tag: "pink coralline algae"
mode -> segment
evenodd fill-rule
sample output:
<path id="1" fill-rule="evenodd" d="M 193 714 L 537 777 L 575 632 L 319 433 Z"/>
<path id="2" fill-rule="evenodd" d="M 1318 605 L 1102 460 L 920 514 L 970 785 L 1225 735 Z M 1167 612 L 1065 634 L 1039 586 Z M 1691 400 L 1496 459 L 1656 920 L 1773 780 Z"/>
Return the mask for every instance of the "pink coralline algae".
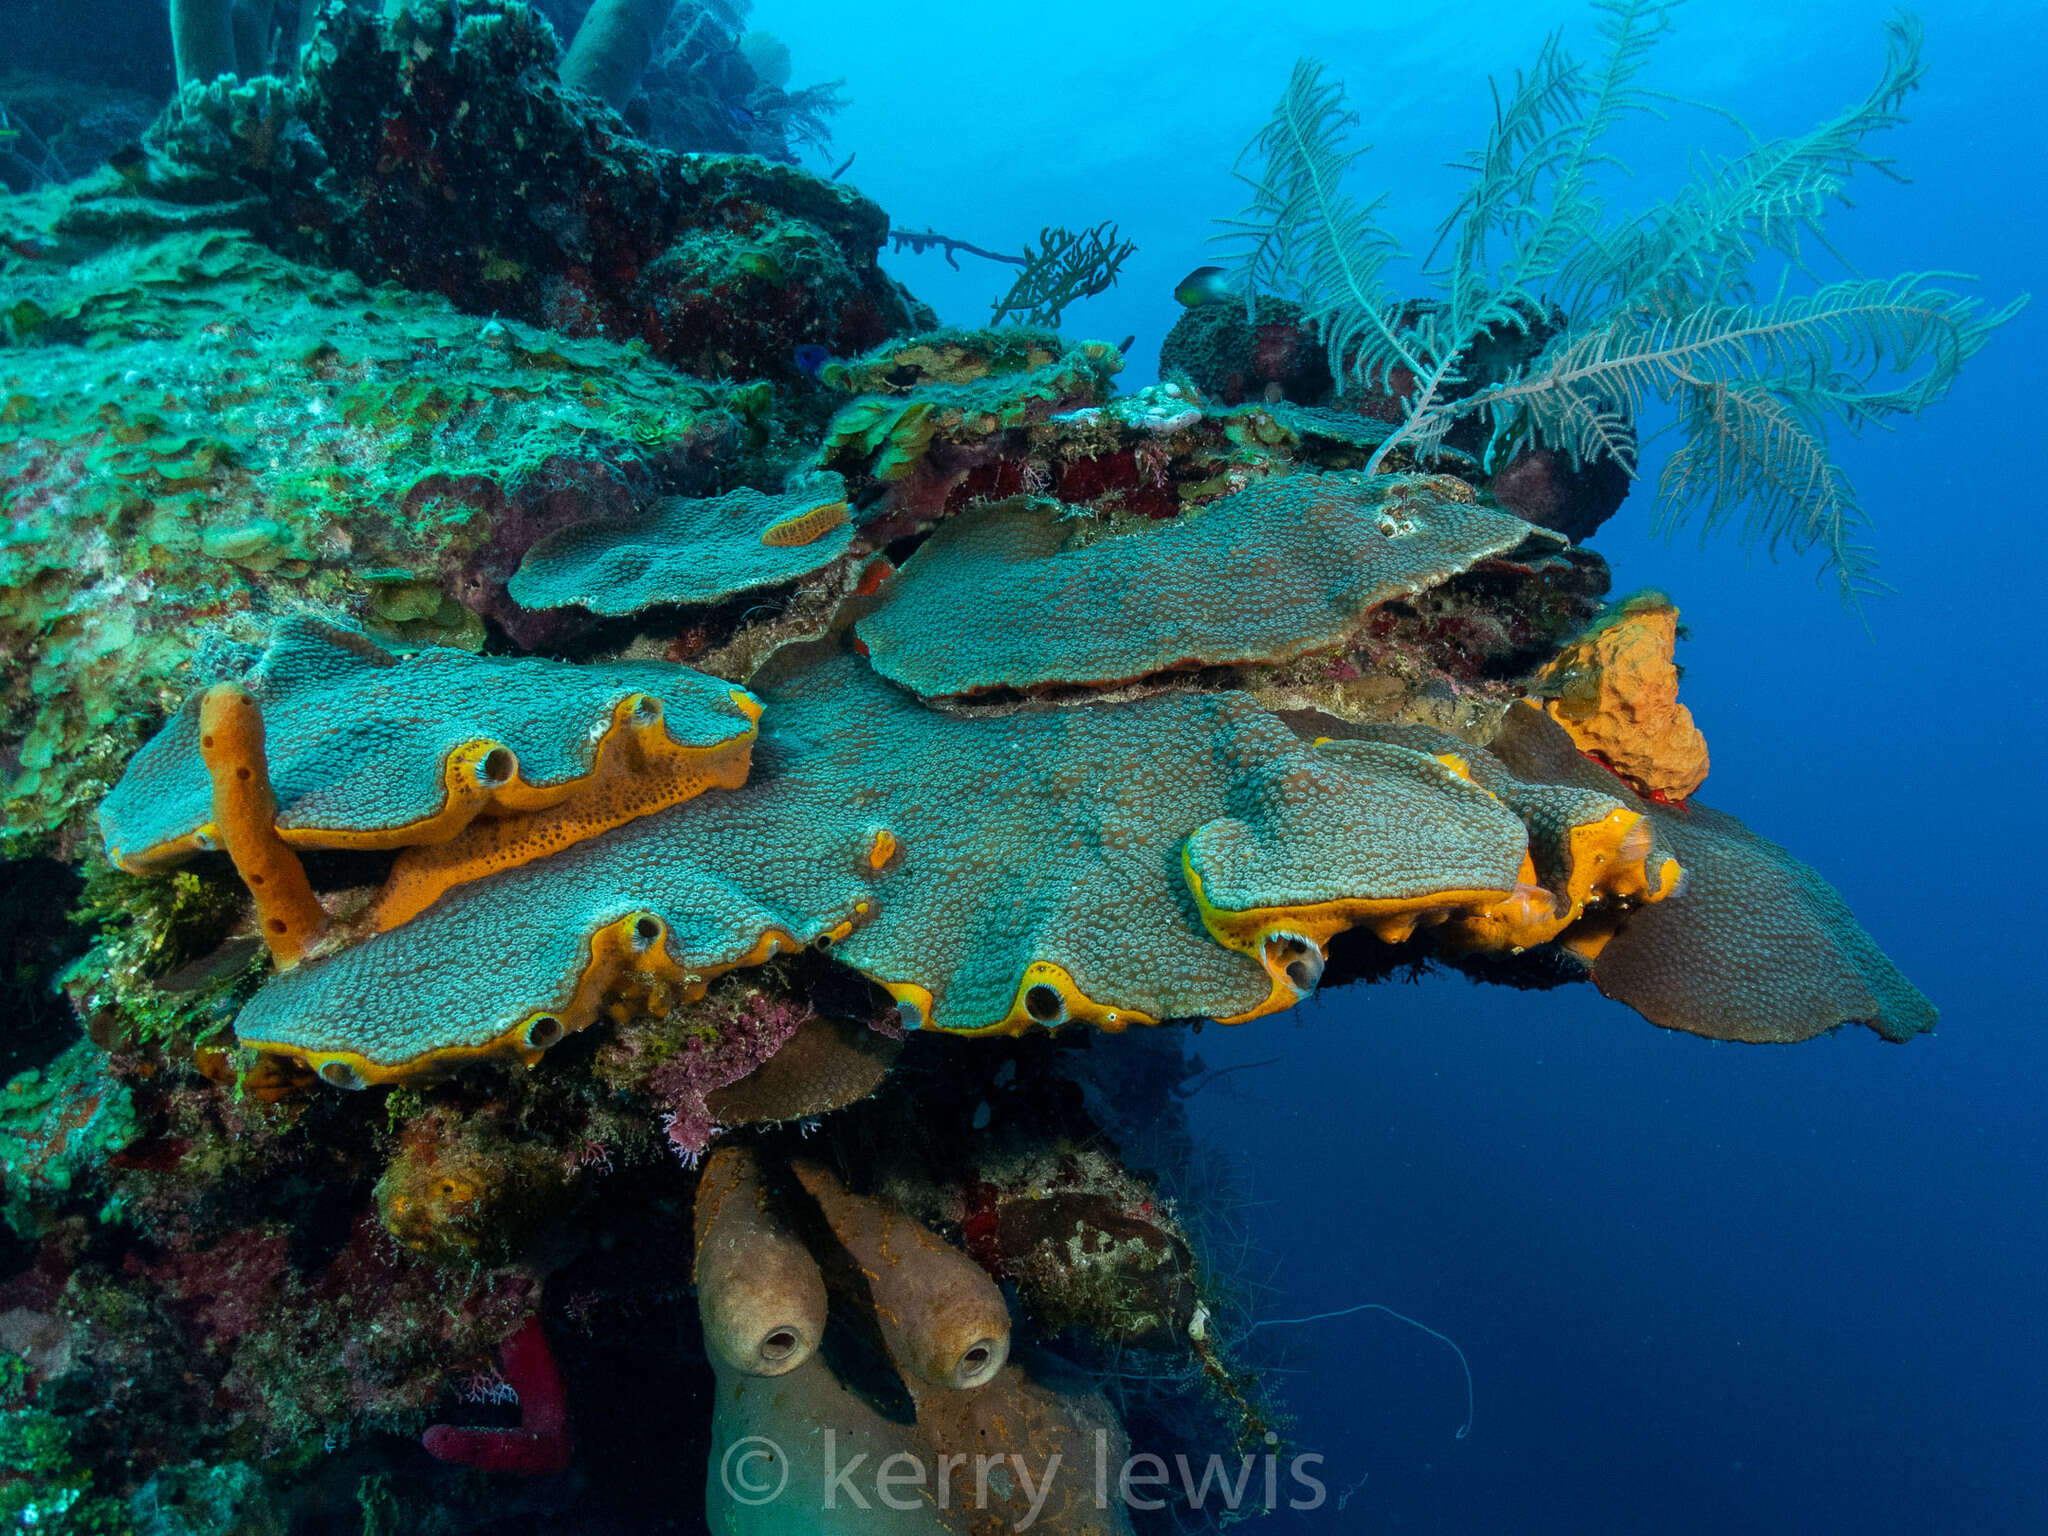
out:
<path id="1" fill-rule="evenodd" d="M 801 1001 L 750 992 L 721 1020 L 715 1036 L 690 1035 L 677 1052 L 654 1071 L 647 1083 L 655 1096 L 670 1107 L 662 1122 L 669 1142 L 686 1165 L 694 1166 L 721 1127 L 705 1096 L 747 1077 L 777 1052 L 814 1013 Z"/>

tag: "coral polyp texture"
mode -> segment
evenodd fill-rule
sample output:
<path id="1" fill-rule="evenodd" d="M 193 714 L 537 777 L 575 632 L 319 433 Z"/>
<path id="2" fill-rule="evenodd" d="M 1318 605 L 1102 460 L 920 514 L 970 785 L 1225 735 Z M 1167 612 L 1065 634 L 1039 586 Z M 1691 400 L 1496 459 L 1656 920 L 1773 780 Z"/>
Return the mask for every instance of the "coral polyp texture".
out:
<path id="1" fill-rule="evenodd" d="M 1462 483 L 1428 478 L 1288 475 L 1265 480 L 1170 521 L 1114 528 L 1055 504 L 1029 499 L 980 509 L 947 521 L 911 560 L 858 627 L 878 672 L 927 696 L 1115 682 L 1177 668 L 1281 662 L 1342 640 L 1374 605 L 1436 585 L 1489 557 L 1515 550 L 1540 533 L 1516 517 L 1477 505 Z"/>
<path id="2" fill-rule="evenodd" d="M 746 786 L 657 813 L 519 870 L 458 890 L 415 920 L 277 979 L 251 1002 L 236 1026 L 244 1040 L 367 1080 L 397 1076 L 503 1043 L 526 1057 L 595 1020 L 620 987 L 692 996 L 717 973 L 818 942 L 893 993 L 907 1021 L 955 1031 L 1012 1031 L 1075 1020 L 1111 1028 L 1200 1015 L 1239 1020 L 1289 1006 L 1314 987 L 1285 939 L 1315 942 L 1364 920 L 1407 924 L 1482 909 L 1513 894 L 1528 846 L 1523 824 L 1494 798 L 1423 754 L 1395 747 L 1345 760 L 1318 751 L 1240 693 L 1176 695 L 966 720 L 934 712 L 876 678 L 857 657 L 842 654 L 802 667 L 764 694 L 764 733 Z"/>
<path id="3" fill-rule="evenodd" d="M 626 519 L 570 525 L 531 547 L 507 587 L 513 600 L 530 609 L 578 607 L 599 615 L 629 615 L 657 605 L 709 604 L 813 575 L 846 554 L 855 535 L 843 479 L 826 472 L 780 494 L 743 489 L 713 498 L 664 498 Z"/>
<path id="4" fill-rule="evenodd" d="M 1498 757 L 1451 734 L 1423 726 L 1359 724 L 1309 716 L 1299 727 L 1353 738 L 1329 742 L 1324 750 L 1335 756 L 1380 752 L 1392 747 L 1422 755 L 1500 804 L 1527 829 L 1527 850 L 1512 893 L 1503 900 L 1456 914 L 1447 933 L 1448 948 L 1517 952 L 1564 937 L 1570 943 L 1577 924 L 1596 906 L 1602 922 L 1667 899 L 1679 889 L 1686 872 L 1641 806 L 1617 784 L 1613 793 L 1579 760 L 1529 774 L 1516 774 Z M 1398 941 L 1412 932 L 1413 920 L 1398 915 L 1392 924 L 1378 924 L 1381 937 Z"/>
<path id="5" fill-rule="evenodd" d="M 666 663 L 622 662 L 583 667 L 430 648 L 400 659 L 361 634 L 317 619 L 289 620 L 239 686 L 261 711 L 278 836 L 299 848 L 389 848 L 449 843 L 474 829 L 502 848 L 524 835 L 536 844 L 529 857 L 663 804 L 744 780 L 759 711 L 751 695 L 717 679 Z M 100 827 L 114 862 L 135 871 L 159 868 L 217 844 L 217 800 L 203 757 L 204 695 L 199 695 L 141 750 L 100 809 Z"/>

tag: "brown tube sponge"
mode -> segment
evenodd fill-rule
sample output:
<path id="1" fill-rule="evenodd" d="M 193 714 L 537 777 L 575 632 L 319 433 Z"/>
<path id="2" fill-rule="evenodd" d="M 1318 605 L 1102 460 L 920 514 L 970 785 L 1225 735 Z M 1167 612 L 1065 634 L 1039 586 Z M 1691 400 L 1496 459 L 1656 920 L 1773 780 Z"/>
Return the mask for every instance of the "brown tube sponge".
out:
<path id="1" fill-rule="evenodd" d="M 973 1261 L 886 1201 L 853 1195 L 831 1173 L 814 1164 L 798 1162 L 793 1170 L 820 1208 L 839 1241 L 865 1273 L 881 1333 L 900 1371 L 930 1384 L 959 1389 L 980 1387 L 996 1377 L 1009 1357 L 1010 1319 L 1004 1298 L 993 1280 Z"/>
<path id="2" fill-rule="evenodd" d="M 216 684 L 202 696 L 199 721 L 202 759 L 213 783 L 212 809 L 215 832 L 254 899 L 259 928 L 280 969 L 294 966 L 325 926 L 327 916 L 311 889 L 299 859 L 275 830 L 275 804 L 264 747 L 264 726 L 260 706 L 248 691 L 235 684 Z"/>
<path id="3" fill-rule="evenodd" d="M 236 53 L 231 0 L 170 0 L 170 17 L 176 78 L 180 86 L 192 81 L 207 83 L 221 75 L 236 73 Z"/>
<path id="4" fill-rule="evenodd" d="M 809 1358 L 821 1340 L 828 1302 L 816 1261 L 768 1210 L 758 1166 L 748 1150 L 732 1145 L 714 1151 L 705 1164 L 695 1199 L 695 1279 L 707 1348 L 719 1364 L 752 1376 L 777 1376 L 794 1370 Z"/>
<path id="5" fill-rule="evenodd" d="M 560 82 L 600 97 L 610 106 L 622 110 L 633 99 L 675 0 L 595 0 L 584 18 L 559 68 Z"/>

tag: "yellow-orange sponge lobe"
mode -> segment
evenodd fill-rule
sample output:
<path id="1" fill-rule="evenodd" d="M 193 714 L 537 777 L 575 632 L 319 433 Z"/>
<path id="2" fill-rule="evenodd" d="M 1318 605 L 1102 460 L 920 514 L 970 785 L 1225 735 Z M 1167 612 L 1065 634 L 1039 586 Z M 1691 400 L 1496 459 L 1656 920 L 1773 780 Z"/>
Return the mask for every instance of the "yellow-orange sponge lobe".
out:
<path id="1" fill-rule="evenodd" d="M 760 536 L 762 544 L 773 547 L 799 547 L 812 544 L 848 522 L 851 516 L 849 503 L 842 498 L 781 519 L 764 529 Z"/>
<path id="2" fill-rule="evenodd" d="M 1582 751 L 1597 756 L 1644 794 L 1676 801 L 1691 796 L 1709 773 L 1709 750 L 1688 709 L 1678 702 L 1679 675 L 1674 660 L 1679 610 L 1659 600 L 1637 600 L 1567 648 L 1537 681 L 1546 712 L 1562 725 Z"/>
<path id="3" fill-rule="evenodd" d="M 543 811 L 587 788 L 624 701 L 652 699 L 671 742 L 686 749 L 716 749 L 752 739 L 760 707 L 749 695 L 716 678 L 665 662 L 635 661 L 576 666 L 532 658 L 485 657 L 433 646 L 401 659 L 340 625 L 300 615 L 280 623 L 265 654 L 240 683 L 261 709 L 278 836 L 294 848 L 393 849 L 446 842 L 477 819 Z M 213 794 L 198 745 L 197 695 L 137 753 L 99 811 L 108 850 L 124 868 L 139 872 L 174 864 L 212 845 Z"/>
<path id="4" fill-rule="evenodd" d="M 260 932 L 280 967 L 294 966 L 325 926 L 326 914 L 311 889 L 299 860 L 276 832 L 274 800 L 265 753 L 263 715 L 253 695 L 236 684 L 218 684 L 206 691 L 199 708 L 200 755 L 213 784 L 213 828 L 254 900 Z"/>
<path id="5" fill-rule="evenodd" d="M 735 789 L 747 780 L 756 730 L 710 746 L 682 746 L 666 734 L 658 701 L 642 693 L 621 701 L 599 745 L 595 770 L 554 801 L 528 813 L 478 816 L 451 839 L 402 852 L 372 911 L 372 926 L 387 930 L 413 918 L 454 886 L 548 857 L 597 834 L 715 788 Z M 755 722 L 761 706 L 749 696 L 735 689 L 732 700 Z"/>

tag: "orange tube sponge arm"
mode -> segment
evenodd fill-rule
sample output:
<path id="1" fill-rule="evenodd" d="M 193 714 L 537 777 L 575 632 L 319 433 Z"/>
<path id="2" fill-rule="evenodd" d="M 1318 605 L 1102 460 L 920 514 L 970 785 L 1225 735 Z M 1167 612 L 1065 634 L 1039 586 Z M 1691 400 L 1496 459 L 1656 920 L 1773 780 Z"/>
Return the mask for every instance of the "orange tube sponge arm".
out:
<path id="1" fill-rule="evenodd" d="M 255 902 L 259 928 L 280 969 L 295 965 L 325 928 L 326 914 L 310 887 L 299 859 L 280 837 L 275 826 L 275 803 L 265 754 L 263 715 L 254 697 L 237 684 L 216 684 L 203 695 L 199 716 L 201 756 L 213 784 L 213 827 Z"/>
<path id="2" fill-rule="evenodd" d="M 754 1154 L 742 1146 L 715 1149 L 706 1163 L 696 1193 L 694 1274 L 706 1346 L 721 1365 L 751 1376 L 779 1376 L 799 1368 L 812 1355 L 823 1335 L 827 1306 L 826 1289 L 814 1258 L 771 1212 Z"/>
<path id="3" fill-rule="evenodd" d="M 995 1378 L 1008 1359 L 1011 1318 L 999 1287 L 976 1263 L 886 1201 L 852 1194 L 832 1173 L 815 1164 L 798 1161 L 792 1169 L 819 1206 L 836 1237 L 866 1275 L 880 1331 L 900 1371 L 934 1385 L 959 1389 L 981 1387 Z"/>

